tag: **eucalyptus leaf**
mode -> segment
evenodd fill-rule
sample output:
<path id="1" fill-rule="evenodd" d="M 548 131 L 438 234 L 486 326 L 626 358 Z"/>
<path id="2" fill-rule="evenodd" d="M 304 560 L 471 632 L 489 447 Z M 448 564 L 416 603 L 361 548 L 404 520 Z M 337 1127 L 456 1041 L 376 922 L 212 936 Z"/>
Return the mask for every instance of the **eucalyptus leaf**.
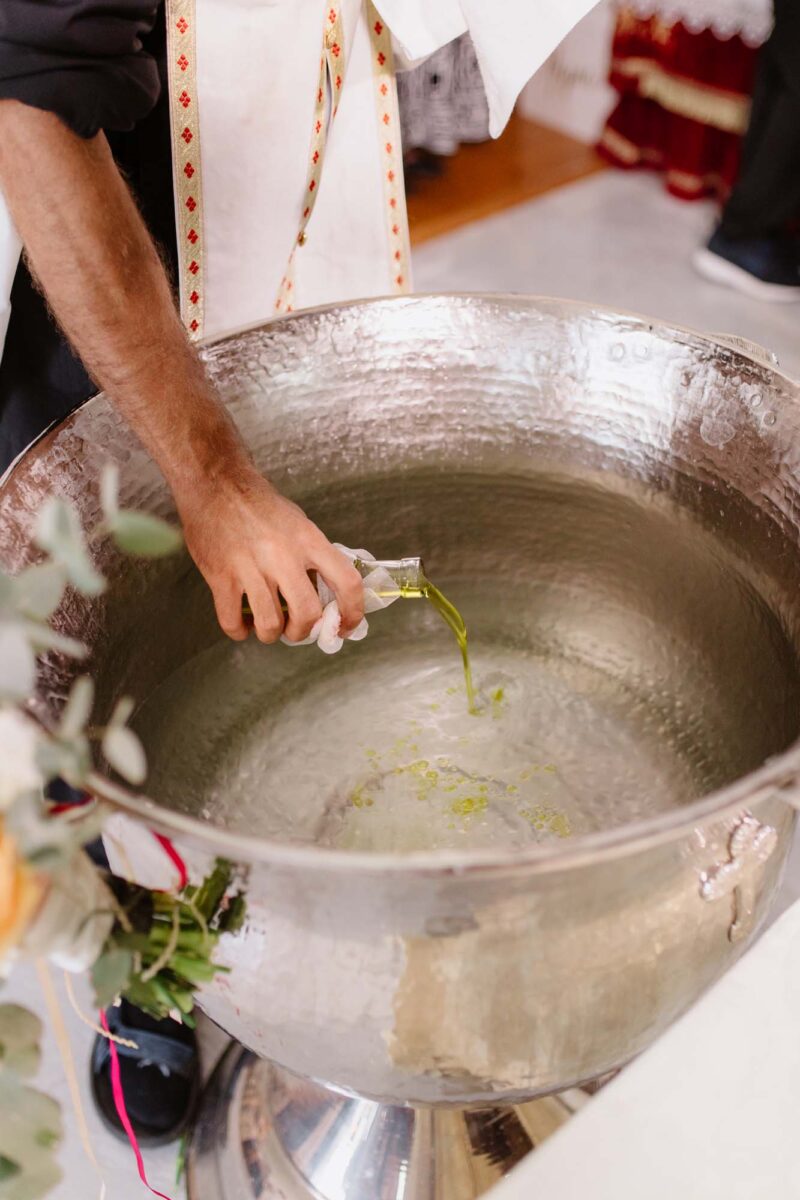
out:
<path id="1" fill-rule="evenodd" d="M 103 753 L 110 764 L 122 777 L 132 784 L 140 784 L 144 781 L 147 771 L 146 756 L 140 741 L 134 732 L 122 725 L 112 725 L 106 729 L 102 741 Z"/>
<path id="2" fill-rule="evenodd" d="M 109 727 L 122 726 L 127 723 L 134 710 L 135 702 L 131 697 L 124 696 L 118 701 L 113 711 L 110 719 L 108 723 Z"/>
<path id="3" fill-rule="evenodd" d="M 100 483 L 100 500 L 103 513 L 109 525 L 113 525 L 119 510 L 118 502 L 119 486 L 119 468 L 116 463 L 107 462 L 103 468 Z"/>
<path id="4" fill-rule="evenodd" d="M 53 737 L 42 740 L 37 747 L 36 762 L 43 775 L 50 780 L 60 777 L 72 787 L 80 787 L 85 783 L 92 768 L 92 759 L 88 740 L 82 733 L 69 738 Z"/>
<path id="5" fill-rule="evenodd" d="M 133 954 L 129 951 L 113 947 L 104 952 L 95 962 L 91 969 L 91 977 L 95 992 L 96 1007 L 106 1009 L 125 988 L 133 971 Z"/>
<path id="6" fill-rule="evenodd" d="M 16 615 L 16 605 L 15 578 L 0 570 L 0 616 L 9 617 Z"/>
<path id="7" fill-rule="evenodd" d="M 28 640 L 25 629 L 21 624 L 3 621 L 0 625 L 0 700 L 10 700 L 19 701 L 27 699 L 34 687 L 36 670 L 35 657 Z"/>
<path id="8" fill-rule="evenodd" d="M 159 518 L 150 514 L 120 509 L 111 523 L 111 534 L 118 547 L 126 553 L 146 557 L 160 557 L 176 551 L 181 545 L 183 540 L 180 531 Z"/>
<path id="9" fill-rule="evenodd" d="M 50 617 L 60 603 L 66 585 L 67 577 L 63 564 L 51 561 L 28 567 L 15 578 L 13 591 L 15 604 L 17 611 L 34 620 L 45 620 Z"/>
<path id="10" fill-rule="evenodd" d="M 91 678 L 85 675 L 77 678 L 74 683 L 60 721 L 59 732 L 60 738 L 68 740 L 83 734 L 90 715 L 94 698 L 94 685 Z"/>
<path id="11" fill-rule="evenodd" d="M 59 1105 L 54 1100 L 28 1085 L 13 1072 L 0 1071 L 0 1111 L 3 1115 L 0 1125 L 0 1159 L 5 1165 L 5 1178 L 0 1181 L 0 1200 L 37 1200 L 53 1188 L 62 1176 L 54 1152 L 63 1134 Z"/>
<path id="12" fill-rule="evenodd" d="M 92 564 L 78 516 L 73 506 L 56 497 L 49 497 L 40 509 L 36 533 L 37 544 L 65 569 L 69 580 L 78 590 L 87 595 L 98 595 L 104 590 L 105 581 Z"/>
<path id="13" fill-rule="evenodd" d="M 53 650 L 75 659 L 84 659 L 88 652 L 86 647 L 82 643 L 75 639 L 59 633 L 45 624 L 38 624 L 34 622 L 26 622 L 22 627 L 31 646 L 38 651 Z"/>
<path id="14" fill-rule="evenodd" d="M 12 1070 L 18 1075 L 27 1077 L 38 1071 L 39 1059 L 39 1047 L 42 1031 L 42 1023 L 36 1014 L 15 1003 L 0 1004 L 0 1070 Z"/>

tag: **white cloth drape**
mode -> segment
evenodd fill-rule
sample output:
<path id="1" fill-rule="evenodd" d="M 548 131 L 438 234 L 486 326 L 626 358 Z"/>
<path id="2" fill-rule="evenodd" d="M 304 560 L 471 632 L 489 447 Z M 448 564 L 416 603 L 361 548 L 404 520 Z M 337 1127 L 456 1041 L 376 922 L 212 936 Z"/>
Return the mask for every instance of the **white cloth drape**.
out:
<path id="1" fill-rule="evenodd" d="M 435 0 L 376 0 L 376 7 L 390 28 L 406 59 L 414 61 L 429 55 L 454 37 L 469 31 L 474 43 L 483 78 L 490 110 L 490 133 L 497 138 L 505 126 L 521 89 L 569 31 L 595 4 L 597 0 Z"/>

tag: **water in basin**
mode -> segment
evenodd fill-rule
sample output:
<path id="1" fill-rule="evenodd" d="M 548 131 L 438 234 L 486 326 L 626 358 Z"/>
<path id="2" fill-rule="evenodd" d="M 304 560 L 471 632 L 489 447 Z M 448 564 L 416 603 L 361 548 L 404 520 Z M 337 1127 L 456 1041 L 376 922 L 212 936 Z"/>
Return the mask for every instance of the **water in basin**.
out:
<path id="1" fill-rule="evenodd" d="M 249 836 L 367 851 L 408 851 L 552 843 L 555 849 L 580 835 L 624 824 L 681 805 L 750 769 L 788 740 L 799 693 L 795 657 L 775 615 L 733 558 L 675 508 L 638 496 L 542 478 L 493 480 L 491 501 L 472 505 L 481 516 L 452 546 L 443 539 L 449 509 L 455 519 L 477 481 L 415 480 L 416 511 L 432 514 L 439 552 L 431 555 L 422 516 L 402 544 L 360 538 L 379 554 L 423 553 L 430 576 L 445 589 L 467 618 L 480 712 L 467 711 L 460 657 L 452 635 L 422 600 L 400 601 L 372 618 L 370 637 L 329 660 L 313 649 L 218 641 L 189 660 L 150 696 L 135 718 L 152 764 L 147 792 L 156 800 Z M 316 508 L 342 513 L 347 497 L 328 492 Z M 380 508 L 391 501 L 381 482 Z"/>

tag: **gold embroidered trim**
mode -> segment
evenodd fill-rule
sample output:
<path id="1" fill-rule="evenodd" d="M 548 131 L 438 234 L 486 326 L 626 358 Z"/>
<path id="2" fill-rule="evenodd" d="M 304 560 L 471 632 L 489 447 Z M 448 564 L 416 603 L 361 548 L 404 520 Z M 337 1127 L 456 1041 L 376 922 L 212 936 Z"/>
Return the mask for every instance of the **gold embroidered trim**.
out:
<path id="1" fill-rule="evenodd" d="M 166 0 L 167 44 L 170 116 L 181 317 L 192 340 L 202 338 L 204 325 L 205 265 L 197 76 L 196 61 L 196 0 Z"/>
<path id="2" fill-rule="evenodd" d="M 331 5 L 326 14 L 324 27 L 319 79 L 313 120 L 308 172 L 304 193 L 305 205 L 294 247 L 290 255 L 285 273 L 280 283 L 275 308 L 278 312 L 293 312 L 294 268 L 296 249 L 305 244 L 307 227 L 312 215 L 319 191 L 328 133 L 337 113 L 346 70 L 346 56 L 344 34 L 340 11 L 336 5 Z"/>
<path id="3" fill-rule="evenodd" d="M 400 121 L 390 32 L 379 16 L 371 0 L 367 0 L 366 10 L 369 29 L 378 125 L 378 135 L 381 140 L 381 168 L 383 177 L 387 238 L 392 267 L 393 292 L 404 293 L 410 291 L 410 247 L 403 168 Z"/>
<path id="4" fill-rule="evenodd" d="M 620 58 L 613 61 L 612 71 L 636 79 L 642 98 L 653 100 L 672 113 L 689 118 L 729 133 L 743 134 L 747 128 L 750 110 L 750 101 L 748 97 L 726 92 L 674 76 L 657 63 L 647 58 Z"/>

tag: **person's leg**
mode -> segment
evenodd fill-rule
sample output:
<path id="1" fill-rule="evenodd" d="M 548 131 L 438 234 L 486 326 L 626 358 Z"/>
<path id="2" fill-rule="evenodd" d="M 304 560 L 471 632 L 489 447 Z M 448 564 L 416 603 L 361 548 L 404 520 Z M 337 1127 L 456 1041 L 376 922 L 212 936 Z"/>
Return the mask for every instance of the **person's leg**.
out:
<path id="1" fill-rule="evenodd" d="M 696 252 L 694 261 L 699 272 L 712 281 L 728 285 L 754 297 L 771 301 L 800 301 L 800 259 L 796 243 L 788 235 L 789 222 L 800 214 L 800 0 L 776 0 L 776 21 L 774 31 L 762 53 L 754 96 L 750 127 L 744 145 L 740 177 L 723 212 L 721 222 L 707 246 Z"/>
<path id="2" fill-rule="evenodd" d="M 730 238 L 760 237 L 784 234 L 788 222 L 800 213 L 800 4 L 795 0 L 777 0 L 775 29 L 764 50 L 754 97 L 751 123 L 745 143 L 741 175 L 724 210 L 722 224 L 723 233 Z"/>

